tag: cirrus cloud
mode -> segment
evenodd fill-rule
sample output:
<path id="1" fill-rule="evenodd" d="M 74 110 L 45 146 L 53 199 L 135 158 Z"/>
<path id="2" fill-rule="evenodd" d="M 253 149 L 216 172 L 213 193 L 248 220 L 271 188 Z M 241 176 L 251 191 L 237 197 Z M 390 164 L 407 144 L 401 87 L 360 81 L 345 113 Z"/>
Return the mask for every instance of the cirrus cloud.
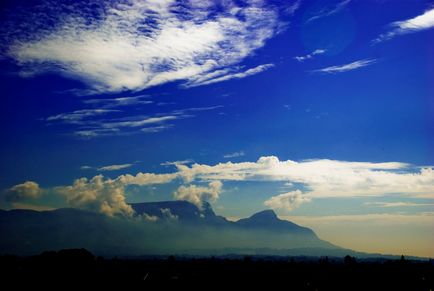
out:
<path id="1" fill-rule="evenodd" d="M 3 39 L 9 43 L 8 54 L 21 66 L 23 75 L 27 76 L 49 71 L 56 71 L 66 76 L 80 80 L 88 84 L 94 93 L 130 90 L 136 91 L 173 81 L 186 80 L 189 86 L 204 85 L 231 79 L 247 77 L 269 68 L 269 63 L 238 73 L 236 65 L 255 51 L 265 45 L 266 41 L 278 33 L 281 23 L 278 6 L 265 5 L 260 1 L 225 1 L 221 3 L 211 2 L 207 5 L 196 5 L 194 1 L 185 2 L 169 0 L 162 1 L 144 0 L 131 0 L 129 1 L 78 1 L 67 5 L 54 1 L 47 1 L 44 5 L 35 7 L 27 13 L 27 21 L 18 26 L 11 25 L 11 29 Z"/>
<path id="2" fill-rule="evenodd" d="M 376 60 L 374 59 L 367 59 L 363 60 L 359 60 L 348 64 L 332 66 L 320 69 L 314 70 L 311 72 L 318 73 L 326 73 L 330 74 L 337 73 L 341 73 L 354 70 L 357 69 L 370 65 L 376 62 Z"/>
<path id="3" fill-rule="evenodd" d="M 386 33 L 380 34 L 377 38 L 372 41 L 374 43 L 378 43 L 383 41 L 388 40 L 396 36 L 425 30 L 430 29 L 434 27 L 434 8 L 431 8 L 422 14 L 406 20 L 393 22 L 389 25 L 392 29 Z"/>

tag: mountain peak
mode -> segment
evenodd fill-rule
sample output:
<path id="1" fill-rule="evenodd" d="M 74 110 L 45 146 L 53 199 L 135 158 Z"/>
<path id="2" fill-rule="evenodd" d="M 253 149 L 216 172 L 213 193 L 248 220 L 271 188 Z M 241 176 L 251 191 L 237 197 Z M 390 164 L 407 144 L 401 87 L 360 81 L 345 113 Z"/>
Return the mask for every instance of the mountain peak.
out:
<path id="1" fill-rule="evenodd" d="M 268 210 L 264 210 L 254 214 L 250 217 L 250 219 L 261 220 L 278 220 L 278 218 L 276 214 L 273 210 L 269 209 Z"/>
<path id="2" fill-rule="evenodd" d="M 215 212 L 213 211 L 212 207 L 209 202 L 204 201 L 202 205 L 202 209 L 201 210 L 202 214 L 206 215 L 204 216 L 208 216 L 212 217 L 215 216 Z"/>

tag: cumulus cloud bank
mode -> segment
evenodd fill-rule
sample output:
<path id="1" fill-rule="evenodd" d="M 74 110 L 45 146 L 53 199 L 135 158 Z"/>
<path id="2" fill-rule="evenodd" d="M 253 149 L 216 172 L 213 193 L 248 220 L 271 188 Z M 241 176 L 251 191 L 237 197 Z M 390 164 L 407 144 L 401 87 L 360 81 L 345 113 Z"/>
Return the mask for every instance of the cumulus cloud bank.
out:
<path id="1" fill-rule="evenodd" d="M 432 167 L 416 168 L 408 164 L 397 162 L 376 163 L 372 162 L 357 162 L 330 160 L 325 159 L 317 160 L 291 161 L 293 160 L 280 161 L 276 156 L 266 156 L 260 158 L 255 162 L 246 162 L 236 163 L 230 162 L 213 165 L 197 164 L 189 165 L 177 165 L 179 175 L 187 181 L 199 180 L 208 181 L 279 181 L 303 184 L 309 191 L 309 195 L 313 197 L 345 197 L 373 195 L 383 195 L 389 193 L 403 193 L 409 195 L 421 197 L 434 197 L 434 172 Z"/>
<path id="2" fill-rule="evenodd" d="M 131 216 L 135 213 L 125 201 L 125 188 L 129 185 L 136 185 L 140 186 L 171 183 L 176 180 L 182 184 L 174 193 L 174 199 L 185 200 L 201 207 L 204 201 L 216 201 L 220 195 L 224 181 L 261 181 L 265 182 L 279 181 L 293 187 L 292 191 L 272 197 L 264 203 L 270 208 L 291 210 L 296 208 L 312 199 L 326 197 L 351 197 L 382 196 L 388 194 L 398 194 L 414 198 L 434 198 L 434 171 L 432 167 L 416 167 L 409 164 L 397 162 L 354 162 L 323 159 L 298 161 L 286 160 L 282 161 L 274 156 L 265 156 L 260 158 L 255 162 L 229 162 L 212 165 L 194 163 L 190 165 L 183 162 L 173 163 L 177 170 L 171 173 L 139 173 L 135 175 L 127 174 L 121 175 L 114 179 L 104 178 L 101 174 L 90 179 L 85 178 L 77 179 L 71 186 L 62 186 L 55 188 L 57 192 L 64 194 L 69 205 L 75 207 L 83 208 L 104 213 L 108 215 L 118 215 Z M 40 189 L 35 182 L 27 182 L 10 188 L 23 193 L 40 193 L 34 190 L 27 192 L 23 189 Z M 208 186 L 197 186 L 193 182 L 207 182 Z"/>
<path id="3" fill-rule="evenodd" d="M 310 198 L 305 196 L 300 190 L 295 190 L 297 191 L 293 191 L 286 193 L 285 193 L 272 197 L 271 198 L 264 202 L 264 205 L 274 209 L 284 209 L 288 211 L 290 211 L 294 209 L 299 207 L 302 203 L 308 202 L 311 200 Z"/>
<path id="4" fill-rule="evenodd" d="M 130 217 L 134 215 L 134 211 L 130 205 L 125 202 L 125 187 L 129 185 L 150 185 L 167 183 L 176 178 L 176 174 L 165 174 L 139 173 L 134 176 L 129 174 L 120 176 L 115 179 L 106 178 L 102 175 L 94 176 L 92 179 L 82 178 L 75 180 L 73 184 L 69 186 L 64 186 L 56 187 L 55 191 L 63 195 L 70 206 L 103 213 L 109 216 L 120 215 Z M 152 220 L 152 217 L 144 217 L 148 220 Z"/>
<path id="5" fill-rule="evenodd" d="M 235 65 L 264 45 L 282 27 L 279 12 L 284 10 L 256 1 L 182 1 L 128 0 L 130 1 L 77 1 L 67 5 L 54 1 L 50 1 L 28 13 L 26 24 L 11 27 L 10 34 L 3 38 L 10 42 L 8 53 L 23 69 L 23 75 L 31 75 L 47 71 L 57 71 L 67 76 L 81 80 L 88 84 L 94 92 L 117 92 L 125 90 L 139 90 L 177 80 L 185 80 L 189 86 L 209 84 L 236 78 L 243 78 L 263 71 L 273 65 L 267 63 L 238 73 Z"/>
<path id="6" fill-rule="evenodd" d="M 79 208 L 87 209 L 103 213 L 109 216 L 112 216 L 116 214 L 122 214 L 126 216 L 133 216 L 134 210 L 125 201 L 124 186 L 114 180 L 108 179 L 104 179 L 103 175 L 98 175 L 89 180 L 86 178 L 81 178 L 74 181 L 73 185 L 69 186 L 62 186 L 57 188 L 57 191 L 65 196 L 69 205 Z"/>
<path id="7" fill-rule="evenodd" d="M 174 198 L 178 200 L 185 200 L 190 202 L 201 208 L 204 201 L 210 201 L 214 202 L 218 199 L 221 192 L 222 186 L 223 184 L 219 181 L 211 181 L 208 185 L 208 187 L 203 187 L 194 185 L 186 186 L 180 186 L 174 194 Z"/>

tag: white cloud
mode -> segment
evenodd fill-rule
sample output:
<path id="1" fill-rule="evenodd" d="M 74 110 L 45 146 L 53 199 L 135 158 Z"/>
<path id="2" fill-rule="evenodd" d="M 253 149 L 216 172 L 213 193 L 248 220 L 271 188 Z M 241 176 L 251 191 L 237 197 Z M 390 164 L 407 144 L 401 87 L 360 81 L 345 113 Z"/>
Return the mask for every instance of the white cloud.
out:
<path id="1" fill-rule="evenodd" d="M 306 22 L 307 23 L 311 22 L 324 17 L 330 16 L 339 12 L 347 6 L 351 1 L 352 0 L 344 0 L 332 6 L 328 6 L 315 13 L 315 15 L 307 19 Z"/>
<path id="2" fill-rule="evenodd" d="M 116 135 L 120 135 L 122 134 L 119 129 L 103 129 L 95 127 L 90 127 L 92 128 L 77 130 L 72 133 L 76 136 L 76 137 L 88 139 L 93 138 L 104 136 Z"/>
<path id="3" fill-rule="evenodd" d="M 294 57 L 294 59 L 300 62 L 302 62 L 308 59 L 311 59 L 316 55 L 324 54 L 327 51 L 324 49 L 317 49 L 311 53 L 303 56 L 298 56 Z"/>
<path id="4" fill-rule="evenodd" d="M 165 116 L 162 116 L 150 117 L 137 120 L 128 121 L 108 122 L 102 123 L 101 126 L 103 128 L 113 128 L 134 127 L 141 127 L 152 124 L 156 124 L 178 119 L 183 117 L 185 116 L 175 115 L 169 115 Z"/>
<path id="5" fill-rule="evenodd" d="M 84 165 L 79 168 L 82 170 L 89 170 L 93 168 L 93 167 L 86 165 Z"/>
<path id="6" fill-rule="evenodd" d="M 194 113 L 223 108 L 222 104 L 215 106 L 186 108 L 174 110 L 163 114 L 162 113 L 149 116 L 131 116 L 120 118 L 114 118 L 112 115 L 107 118 L 98 118 L 99 115 L 122 112 L 118 110 L 106 109 L 87 109 L 64 113 L 46 118 L 50 123 L 55 122 L 59 122 L 75 125 L 79 128 L 74 131 L 75 136 L 83 138 L 93 138 L 102 136 L 119 135 L 127 135 L 135 132 L 154 133 L 162 131 L 173 127 L 173 124 L 168 123 L 176 120 L 195 117 Z"/>
<path id="7" fill-rule="evenodd" d="M 208 187 L 203 187 L 194 185 L 186 186 L 180 186 L 174 194 L 174 198 L 178 200 L 185 200 L 190 202 L 194 204 L 199 208 L 201 208 L 204 201 L 216 201 L 219 197 L 222 187 L 222 183 L 219 181 L 212 181 L 208 183 Z"/>
<path id="8" fill-rule="evenodd" d="M 100 167 L 96 170 L 101 171 L 114 171 L 128 168 L 132 166 L 134 164 L 118 164 L 116 165 L 111 165 Z"/>
<path id="9" fill-rule="evenodd" d="M 114 112 L 119 112 L 118 110 L 100 109 L 81 109 L 83 110 L 78 110 L 71 112 L 63 113 L 56 115 L 53 116 L 49 116 L 46 120 L 50 122 L 55 121 L 61 121 L 66 123 L 75 124 L 80 124 L 82 123 L 84 119 L 93 117 L 99 115 L 101 115 Z"/>
<path id="10" fill-rule="evenodd" d="M 288 211 L 292 211 L 293 209 L 297 208 L 302 204 L 306 202 L 310 202 L 311 199 L 304 194 L 299 190 L 289 192 L 285 193 L 275 196 L 271 197 L 271 198 L 264 202 L 265 205 L 273 209 L 283 209 Z"/>
<path id="11" fill-rule="evenodd" d="M 282 25 L 279 19 L 279 11 L 284 11 L 288 4 L 282 7 L 264 5 L 259 1 L 244 1 L 240 3 L 230 0 L 219 3 L 211 1 L 208 5 L 197 5 L 192 2 L 180 4 L 176 1 L 132 0 L 127 2 L 116 2 L 110 1 L 93 3 L 93 1 L 72 3 L 65 7 L 56 1 L 49 1 L 37 11 L 29 11 L 25 18 L 29 21 L 15 26 L 4 39 L 13 41 L 9 45 L 9 54 L 22 68 L 22 74 L 27 76 L 47 71 L 57 71 L 69 77 L 81 80 L 89 85 L 94 92 L 117 92 L 125 90 L 137 91 L 153 86 L 177 80 L 187 80 L 188 84 L 194 85 L 196 78 L 221 70 L 233 71 L 238 63 L 258 49 L 264 46 L 267 40 L 274 36 Z M 244 72 L 221 76 L 210 83 L 236 78 L 247 77 L 266 68 L 261 66 Z M 71 11 L 68 13 L 58 11 Z"/>
<path id="12" fill-rule="evenodd" d="M 163 184 L 168 183 L 172 181 L 178 177 L 177 173 L 160 174 L 148 173 L 142 173 L 140 172 L 135 175 L 127 174 L 118 176 L 117 181 L 124 185 L 137 185 L 142 186 L 146 185 Z"/>
<path id="13" fill-rule="evenodd" d="M 187 159 L 185 160 L 173 161 L 169 162 L 169 161 L 161 163 L 160 165 L 165 166 L 174 166 L 180 164 L 180 165 L 193 163 L 194 161 L 191 159 Z"/>
<path id="14" fill-rule="evenodd" d="M 157 217 L 159 216 L 151 215 L 146 214 L 148 213 L 143 213 L 140 217 L 146 221 L 150 222 L 154 222 L 158 221 L 159 218 Z"/>
<path id="15" fill-rule="evenodd" d="M 301 4 L 301 0 L 298 0 L 296 1 L 291 5 L 287 7 L 284 11 L 286 14 L 292 15 L 293 14 L 300 8 Z"/>
<path id="16" fill-rule="evenodd" d="M 129 185 L 151 185 L 168 183 L 177 177 L 177 173 L 170 174 L 138 173 L 134 176 L 129 174 L 119 176 L 115 179 L 104 178 L 104 175 L 97 175 L 90 179 L 84 178 L 76 179 L 72 185 L 55 187 L 55 191 L 63 195 L 70 206 L 102 213 L 109 216 L 120 215 L 128 217 L 132 217 L 135 211 L 125 202 L 125 187 Z"/>
<path id="17" fill-rule="evenodd" d="M 241 157 L 245 155 L 244 151 L 239 151 L 237 152 L 229 153 L 224 155 L 223 157 L 226 158 L 234 158 Z"/>
<path id="18" fill-rule="evenodd" d="M 110 215 L 121 214 L 129 217 L 134 213 L 125 202 L 125 186 L 134 185 L 142 186 L 146 185 L 167 184 L 179 178 L 185 184 L 180 186 L 174 194 L 175 199 L 190 201 L 196 205 L 201 206 L 203 201 L 217 201 L 222 190 L 222 181 L 261 181 L 266 182 L 279 181 L 292 188 L 290 192 L 271 197 L 265 204 L 270 207 L 292 209 L 312 199 L 331 197 L 355 197 L 380 196 L 397 194 L 413 198 L 434 198 L 434 167 L 416 167 L 409 164 L 397 162 L 357 162 L 330 160 L 325 159 L 296 161 L 288 160 L 280 161 L 276 156 L 265 156 L 260 158 L 255 162 L 229 162 L 210 165 L 195 163 L 191 165 L 183 162 L 174 163 L 176 171 L 169 173 L 142 173 L 121 175 L 114 179 L 106 179 L 101 174 L 90 179 L 84 178 L 77 179 L 71 186 L 63 186 L 55 188 L 59 192 L 65 195 L 68 203 L 72 206 L 101 212 Z M 39 185 L 33 182 L 27 182 L 10 188 L 16 192 L 35 197 L 40 194 Z M 192 182 L 207 182 L 208 186 L 191 185 Z M 385 204 L 386 207 L 404 206 L 404 204 Z"/>
<path id="19" fill-rule="evenodd" d="M 27 181 L 21 184 L 18 184 L 10 188 L 7 192 L 6 198 L 8 201 L 15 202 L 24 200 L 29 199 L 36 199 L 40 197 L 42 193 L 43 192 L 38 183 L 31 181 Z"/>
<path id="20" fill-rule="evenodd" d="M 434 8 L 431 8 L 422 14 L 412 18 L 402 21 L 397 21 L 390 24 L 392 28 L 389 32 L 382 34 L 377 38 L 372 41 L 375 43 L 381 42 L 392 38 L 399 35 L 416 32 L 433 28 L 434 26 Z"/>
<path id="21" fill-rule="evenodd" d="M 103 98 L 97 99 L 88 99 L 83 101 L 84 104 L 89 104 L 102 106 L 102 108 L 109 108 L 125 106 L 138 105 L 142 105 L 151 104 L 154 102 L 150 100 L 147 100 L 149 96 L 147 95 L 141 95 L 139 96 L 130 97 L 126 97 L 110 98 L 112 99 L 107 98 L 101 99 Z"/>
<path id="22" fill-rule="evenodd" d="M 413 207 L 430 206 L 434 206 L 434 204 L 432 203 L 421 203 L 403 202 L 366 202 L 365 205 L 381 207 Z"/>
<path id="23" fill-rule="evenodd" d="M 243 78 L 260 73 L 270 68 L 274 67 L 274 64 L 264 64 L 247 70 L 242 72 L 231 74 L 227 74 L 228 72 L 224 70 L 216 71 L 212 74 L 206 75 L 206 78 L 201 78 L 199 79 L 193 78 L 192 82 L 185 85 L 187 87 L 192 87 L 212 84 L 233 79 L 239 79 Z M 202 81 L 202 79 L 206 79 Z"/>
<path id="24" fill-rule="evenodd" d="M 172 214 L 171 210 L 168 208 L 161 208 L 160 210 L 164 218 L 169 221 L 176 221 L 178 220 L 178 216 L 174 214 Z"/>
<path id="25" fill-rule="evenodd" d="M 225 106 L 221 105 L 215 105 L 217 106 L 199 107 L 193 107 L 189 108 L 179 109 L 173 111 L 173 114 L 178 115 L 183 115 L 190 114 L 193 112 L 197 112 L 213 110 L 222 108 Z"/>
<path id="26" fill-rule="evenodd" d="M 118 215 L 122 215 L 130 217 L 134 214 L 134 210 L 125 201 L 124 186 L 115 180 L 109 179 L 105 179 L 101 174 L 90 179 L 85 178 L 81 178 L 74 181 L 73 185 L 69 186 L 61 186 L 56 188 L 57 192 L 65 196 L 67 202 L 70 206 L 103 213 L 109 216 Z"/>
<path id="27" fill-rule="evenodd" d="M 376 60 L 374 59 L 367 59 L 363 60 L 359 60 L 348 64 L 335 66 L 332 66 L 321 69 L 314 70 L 311 72 L 328 73 L 340 73 L 349 71 L 364 67 L 372 64 L 376 62 Z"/>
<path id="28" fill-rule="evenodd" d="M 147 133 L 155 133 L 163 131 L 168 129 L 174 126 L 171 124 L 167 124 L 169 125 L 163 125 L 150 127 L 146 127 L 139 130 L 142 132 Z"/>
<path id="29" fill-rule="evenodd" d="M 282 161 L 273 156 L 262 157 L 256 162 L 246 162 L 236 163 L 230 162 L 213 165 L 197 164 L 189 165 L 177 165 L 180 176 L 187 182 L 196 180 L 205 181 L 221 180 L 236 181 L 278 181 L 302 184 L 308 191 L 309 197 L 315 198 L 320 197 L 344 197 L 367 196 L 377 196 L 394 193 L 400 193 L 415 197 L 434 197 L 434 171 L 432 167 L 426 167 L 421 169 L 415 168 L 408 164 L 396 162 L 381 163 L 365 162 L 354 162 L 330 160 L 307 160 L 299 162 L 290 160 Z"/>

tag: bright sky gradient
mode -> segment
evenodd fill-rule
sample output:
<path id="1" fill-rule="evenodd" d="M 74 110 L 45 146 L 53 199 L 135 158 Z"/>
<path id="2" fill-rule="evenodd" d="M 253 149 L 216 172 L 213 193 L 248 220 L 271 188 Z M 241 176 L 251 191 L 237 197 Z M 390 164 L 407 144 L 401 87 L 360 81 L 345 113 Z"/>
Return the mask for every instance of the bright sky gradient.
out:
<path id="1" fill-rule="evenodd" d="M 100 1 L 21 1 L 2 1 L 0 8 L 0 111 L 1 131 L 0 156 L 0 207 L 43 209 L 74 207 L 98 211 L 110 215 L 134 215 L 127 202 L 183 199 L 199 205 L 205 200 L 210 201 L 218 214 L 237 219 L 271 207 L 282 217 L 313 228 L 322 238 L 341 246 L 363 251 L 426 256 L 434 256 L 434 3 L 430 1 L 406 0 L 266 1 L 257 0 L 187 1 L 158 0 Z"/>

